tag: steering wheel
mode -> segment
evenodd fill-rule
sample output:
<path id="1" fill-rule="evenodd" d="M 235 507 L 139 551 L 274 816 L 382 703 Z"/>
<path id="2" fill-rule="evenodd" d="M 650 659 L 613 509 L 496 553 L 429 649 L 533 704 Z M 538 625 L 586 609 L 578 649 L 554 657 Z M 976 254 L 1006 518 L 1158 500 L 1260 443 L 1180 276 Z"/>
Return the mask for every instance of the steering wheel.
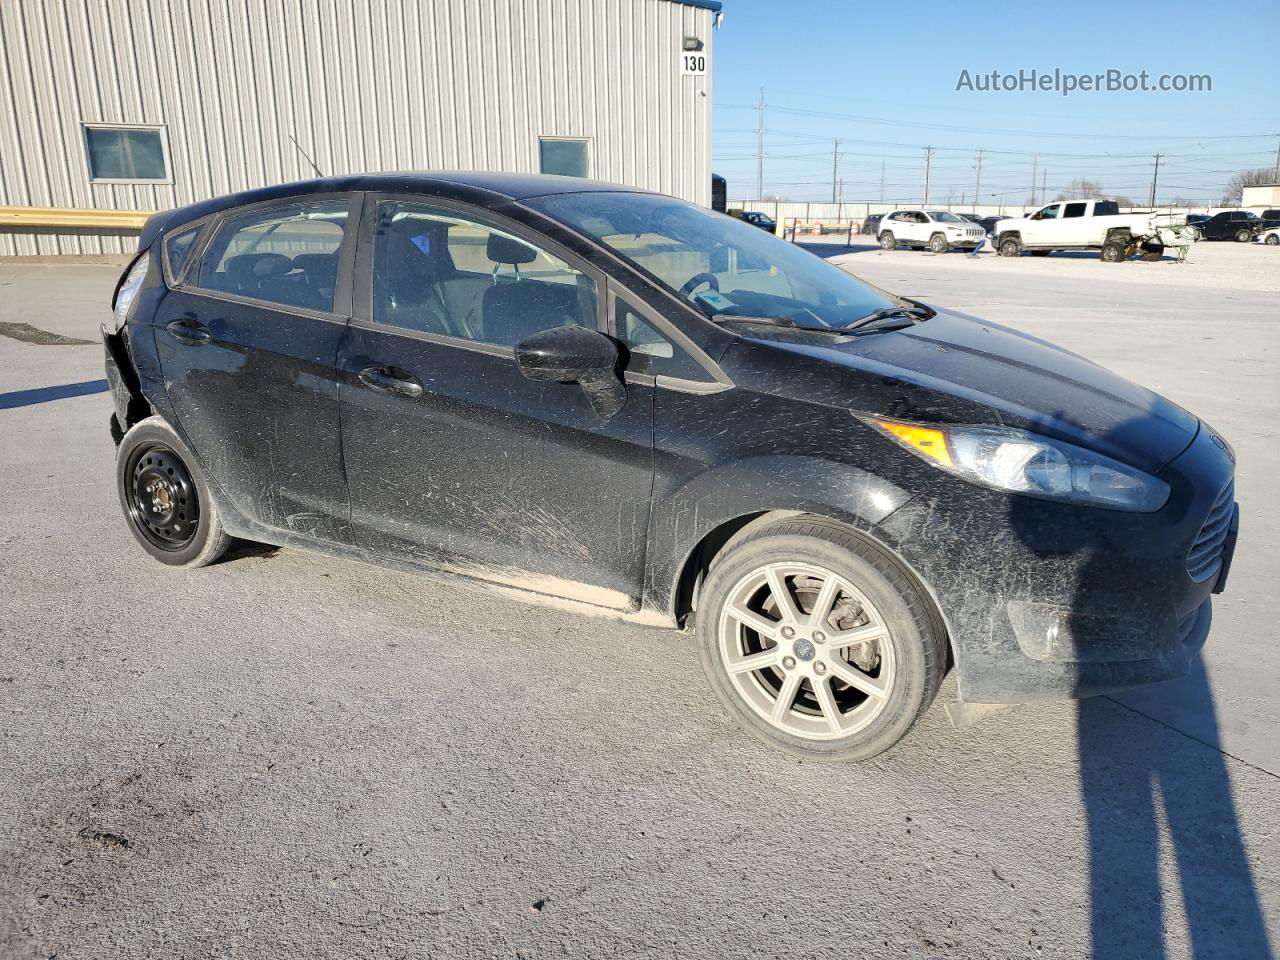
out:
<path id="1" fill-rule="evenodd" d="M 679 294 L 686 297 L 690 294 L 698 287 L 704 283 L 708 284 L 712 289 L 718 292 L 719 288 L 718 279 L 711 273 L 702 272 L 694 275 L 679 289 Z"/>

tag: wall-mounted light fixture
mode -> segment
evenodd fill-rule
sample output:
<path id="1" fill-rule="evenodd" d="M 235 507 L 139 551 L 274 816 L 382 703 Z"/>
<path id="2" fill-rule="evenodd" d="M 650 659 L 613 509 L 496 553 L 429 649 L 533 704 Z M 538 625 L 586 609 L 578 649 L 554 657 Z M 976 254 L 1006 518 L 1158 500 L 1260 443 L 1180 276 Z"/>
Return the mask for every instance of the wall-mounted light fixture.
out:
<path id="1" fill-rule="evenodd" d="M 703 49 L 704 45 L 703 41 L 696 37 L 685 37 L 683 40 L 683 49 L 686 51 L 699 51 Z"/>

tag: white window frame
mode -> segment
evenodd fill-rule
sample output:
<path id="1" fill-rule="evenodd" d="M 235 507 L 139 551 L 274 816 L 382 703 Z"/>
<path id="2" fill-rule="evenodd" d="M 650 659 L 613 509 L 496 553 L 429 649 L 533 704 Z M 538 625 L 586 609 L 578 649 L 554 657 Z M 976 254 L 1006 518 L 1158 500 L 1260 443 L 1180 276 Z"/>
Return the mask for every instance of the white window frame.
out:
<path id="1" fill-rule="evenodd" d="M 537 171 L 542 174 L 542 142 L 572 142 L 585 144 L 587 151 L 587 169 L 583 179 L 592 179 L 595 175 L 593 138 L 582 136 L 549 136 L 539 135 L 538 140 L 537 163 Z"/>
<path id="2" fill-rule="evenodd" d="M 119 123 L 88 121 L 80 121 L 81 137 L 88 180 L 93 184 L 119 184 L 162 185 L 173 183 L 172 167 L 167 124 L 135 123 Z M 133 130 L 157 133 L 159 135 L 165 172 L 165 178 L 102 178 L 94 177 L 89 144 L 89 130 L 111 130 L 122 131 Z"/>

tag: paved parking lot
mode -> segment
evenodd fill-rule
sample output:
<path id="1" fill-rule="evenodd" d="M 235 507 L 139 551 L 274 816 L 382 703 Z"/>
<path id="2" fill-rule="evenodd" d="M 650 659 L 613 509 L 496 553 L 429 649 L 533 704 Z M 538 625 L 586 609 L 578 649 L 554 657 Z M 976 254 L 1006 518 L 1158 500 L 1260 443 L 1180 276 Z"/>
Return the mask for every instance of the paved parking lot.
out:
<path id="1" fill-rule="evenodd" d="M 845 267 L 893 291 L 946 303 L 1057 341 L 1161 392 L 1207 418 L 1236 445 L 1244 525 L 1230 591 L 1218 604 L 1203 667 L 1186 680 L 1116 698 L 1018 709 L 958 731 L 937 707 L 894 752 L 859 766 L 820 766 L 773 754 L 738 732 L 709 695 L 688 638 L 441 585 L 429 579 L 292 551 L 245 550 L 205 571 L 176 572 L 149 561 L 126 534 L 115 497 L 99 347 L 0 340 L 0 800 L 0 955 L 6 958 L 743 956 L 936 957 L 1269 957 L 1280 937 L 1280 708 L 1277 704 L 1280 540 L 1276 292 L 1240 283 L 1237 256 L 1255 257 L 1246 273 L 1280 276 L 1280 251 L 1203 245 L 1191 265 L 1013 262 L 822 247 Z M 0 320 L 92 340 L 116 267 L 0 264 Z"/>

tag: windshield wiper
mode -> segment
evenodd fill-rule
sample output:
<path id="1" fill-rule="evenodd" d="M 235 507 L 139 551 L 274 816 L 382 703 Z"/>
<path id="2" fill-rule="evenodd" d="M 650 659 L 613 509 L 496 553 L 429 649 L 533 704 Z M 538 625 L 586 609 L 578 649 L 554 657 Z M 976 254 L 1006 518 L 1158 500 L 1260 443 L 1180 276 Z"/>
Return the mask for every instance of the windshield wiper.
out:
<path id="1" fill-rule="evenodd" d="M 840 329 L 847 331 L 852 331 L 864 328 L 890 318 L 899 317 L 909 322 L 910 325 L 930 318 L 935 314 L 932 310 L 922 304 L 913 303 L 912 307 L 889 307 L 879 309 Z"/>
<path id="2" fill-rule="evenodd" d="M 760 324 L 782 327 L 793 328 L 797 327 L 794 321 L 786 317 L 778 316 L 747 316 L 728 314 L 717 314 L 711 318 L 717 323 L 737 323 Z M 818 329 L 805 327 L 801 329 Z"/>

